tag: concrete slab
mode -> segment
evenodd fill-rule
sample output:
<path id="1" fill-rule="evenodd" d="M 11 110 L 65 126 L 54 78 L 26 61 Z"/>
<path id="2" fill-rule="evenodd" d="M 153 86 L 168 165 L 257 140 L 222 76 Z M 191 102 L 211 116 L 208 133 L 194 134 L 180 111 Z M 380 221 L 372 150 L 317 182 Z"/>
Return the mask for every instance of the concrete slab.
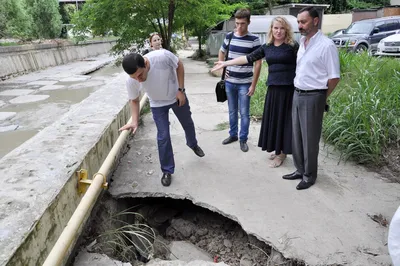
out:
<path id="1" fill-rule="evenodd" d="M 319 175 L 316 185 L 306 191 L 296 191 L 297 182 L 284 180 L 280 177 L 295 170 L 290 155 L 281 167 L 272 169 L 268 167 L 268 154 L 260 150 L 257 146 L 260 123 L 251 123 L 249 141 L 249 153 L 242 153 L 237 142 L 226 146 L 221 145 L 221 141 L 228 136 L 228 130 L 217 130 L 218 125 L 228 120 L 226 105 L 215 102 L 214 85 L 218 79 L 208 76 L 206 65 L 200 66 L 198 62 L 184 60 L 186 71 L 186 84 L 196 127 L 199 144 L 207 155 L 203 158 L 197 157 L 185 144 L 184 133 L 174 115 L 170 115 L 171 125 L 171 133 L 175 157 L 176 167 L 171 187 L 163 187 L 160 182 L 160 173 L 156 140 L 156 130 L 150 114 L 144 116 L 142 125 L 130 143 L 131 148 L 122 160 L 114 175 L 110 190 L 111 195 L 116 198 L 131 197 L 168 197 L 180 199 L 188 199 L 199 205 L 217 212 L 238 222 L 246 232 L 269 244 L 287 258 L 304 261 L 308 265 L 390 265 L 387 247 L 387 229 L 370 219 L 368 215 L 381 214 L 389 220 L 397 208 L 400 200 L 400 184 L 389 183 L 378 175 L 352 163 L 339 162 L 339 156 L 327 145 L 321 145 L 319 161 Z"/>
<path id="2" fill-rule="evenodd" d="M 23 95 L 25 96 L 21 96 L 11 99 L 9 102 L 12 104 L 18 104 L 31 103 L 35 102 L 42 101 L 50 97 L 49 95 Z"/>
<path id="3" fill-rule="evenodd" d="M 6 126 L 0 126 L 0 132 L 4 132 L 13 131 L 17 129 L 18 129 L 19 125 L 10 125 Z"/>
<path id="4" fill-rule="evenodd" d="M 39 81 L 35 81 L 27 83 L 27 85 L 52 85 L 56 83 L 57 83 L 57 81 L 51 80 L 37 80 Z"/>
<path id="5" fill-rule="evenodd" d="M 63 85 L 47 85 L 42 87 L 38 90 L 42 91 L 46 91 L 55 90 L 63 89 L 66 87 Z"/>
<path id="6" fill-rule="evenodd" d="M 0 100 L 0 108 L 6 104 L 5 102 Z"/>
<path id="7" fill-rule="evenodd" d="M 172 261 L 167 261 L 163 260 L 155 259 L 144 265 L 149 266 L 228 266 L 228 265 L 222 262 L 218 263 L 204 261 L 198 260 L 188 262 L 184 261 L 176 261 L 178 260 Z"/>
<path id="8" fill-rule="evenodd" d="M 0 96 L 18 96 L 27 95 L 32 93 L 36 90 L 24 89 L 13 89 L 11 90 L 7 90 L 0 92 Z"/>
<path id="9" fill-rule="evenodd" d="M 71 82 L 80 81 L 84 81 L 91 78 L 89 77 L 91 76 L 77 75 L 73 75 L 75 76 L 71 76 L 66 78 L 60 79 L 60 82 Z"/>
<path id="10" fill-rule="evenodd" d="M 68 89 L 72 89 L 76 90 L 91 87 L 96 87 L 100 86 L 104 84 L 104 81 L 98 80 L 92 80 L 84 82 L 76 84 L 75 84 L 68 86 Z"/>
<path id="11" fill-rule="evenodd" d="M 10 119 L 16 115 L 16 112 L 0 112 L 0 122 Z"/>
<path id="12" fill-rule="evenodd" d="M 191 243 L 186 241 L 173 241 L 170 246 L 170 251 L 171 253 L 169 258 L 172 260 L 179 260 L 188 262 L 196 260 L 209 261 L 213 261 L 211 255 L 207 253 Z"/>

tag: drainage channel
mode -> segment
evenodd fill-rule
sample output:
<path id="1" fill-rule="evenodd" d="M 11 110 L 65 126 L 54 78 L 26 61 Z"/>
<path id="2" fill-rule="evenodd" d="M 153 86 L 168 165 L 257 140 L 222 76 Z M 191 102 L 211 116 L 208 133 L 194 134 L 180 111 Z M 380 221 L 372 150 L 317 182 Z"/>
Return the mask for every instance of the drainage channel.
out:
<path id="1" fill-rule="evenodd" d="M 13 100 L 17 95 L 4 96 L 0 97 L 0 101 L 1 113 L 10 115 L 10 118 L 5 118 L 0 115 L 0 140 L 2 144 L 0 148 L 0 158 L 2 157 L 29 139 L 36 135 L 39 131 L 52 123 L 69 110 L 72 105 L 79 103 L 85 99 L 92 93 L 100 88 L 109 80 L 113 78 L 122 71 L 112 63 L 80 77 L 80 79 L 68 81 L 59 81 L 47 86 L 40 85 L 16 84 L 10 83 L 4 84 L 0 84 L 0 91 L 11 90 L 18 90 L 35 91 L 35 93 L 22 96 L 26 99 L 22 102 L 14 103 Z M 53 82 L 44 79 L 40 82 Z"/>
<path id="2" fill-rule="evenodd" d="M 217 262 L 221 265 L 242 266 L 259 266 L 275 265 L 298 266 L 306 264 L 298 261 L 287 260 L 269 246 L 255 237 L 246 233 L 237 222 L 204 208 L 195 205 L 190 201 L 165 198 L 135 198 L 113 199 L 110 195 L 105 194 L 92 213 L 91 220 L 81 238 L 79 247 L 76 249 L 75 258 L 70 264 L 75 266 L 96 265 L 138 265 L 193 265 L 212 265 Z"/>

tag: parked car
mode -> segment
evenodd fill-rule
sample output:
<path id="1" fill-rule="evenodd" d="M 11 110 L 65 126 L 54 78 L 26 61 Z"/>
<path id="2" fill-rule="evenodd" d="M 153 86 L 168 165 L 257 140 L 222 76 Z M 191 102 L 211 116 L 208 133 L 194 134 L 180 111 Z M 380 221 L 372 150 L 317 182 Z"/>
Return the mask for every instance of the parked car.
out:
<path id="1" fill-rule="evenodd" d="M 379 42 L 377 52 L 375 55 L 384 56 L 400 56 L 400 30 L 398 30 L 395 34 L 390 36 L 383 39 Z"/>
<path id="2" fill-rule="evenodd" d="M 331 33 L 329 37 L 332 38 L 337 36 L 343 34 L 346 29 L 340 29 L 338 30 L 337 30 L 332 33 Z"/>
<path id="3" fill-rule="evenodd" d="M 395 16 L 391 17 L 385 17 L 373 19 L 368 19 L 355 22 L 350 25 L 342 34 L 331 37 L 333 41 L 338 48 L 344 48 L 350 51 L 355 52 L 368 51 L 373 54 L 377 49 L 379 43 L 382 39 L 394 34 L 398 30 L 400 30 L 400 16 Z"/>

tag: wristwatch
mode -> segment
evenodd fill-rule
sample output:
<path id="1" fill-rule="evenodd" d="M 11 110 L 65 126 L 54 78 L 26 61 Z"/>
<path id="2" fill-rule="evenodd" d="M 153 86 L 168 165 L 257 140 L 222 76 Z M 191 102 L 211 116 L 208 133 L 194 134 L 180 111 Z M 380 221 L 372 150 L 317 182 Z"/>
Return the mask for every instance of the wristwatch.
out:
<path id="1" fill-rule="evenodd" d="M 185 88 L 178 88 L 178 91 L 180 91 L 184 93 L 185 93 Z"/>

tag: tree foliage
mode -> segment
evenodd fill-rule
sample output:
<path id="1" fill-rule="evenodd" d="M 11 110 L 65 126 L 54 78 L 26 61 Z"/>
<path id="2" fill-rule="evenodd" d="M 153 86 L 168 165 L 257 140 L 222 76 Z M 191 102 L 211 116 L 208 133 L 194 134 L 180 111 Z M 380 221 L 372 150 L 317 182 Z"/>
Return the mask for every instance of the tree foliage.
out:
<path id="1" fill-rule="evenodd" d="M 81 10 L 74 15 L 73 22 L 76 26 L 74 31 L 83 35 L 90 31 L 93 35 L 102 35 L 111 32 L 118 37 L 117 44 L 114 48 L 114 52 L 119 53 L 128 48 L 134 43 L 141 45 L 151 32 L 158 32 L 161 36 L 163 40 L 163 47 L 167 49 L 171 49 L 171 41 L 173 33 L 180 30 L 185 26 L 186 29 L 193 32 L 198 36 L 203 36 L 206 30 L 224 18 L 229 17 L 232 12 L 232 8 L 221 0 L 160 0 L 156 1 L 150 0 L 88 0 Z"/>
<path id="2" fill-rule="evenodd" d="M 32 19 L 27 12 L 23 0 L 0 0 L 0 37 L 8 37 L 27 38 L 31 33 L 31 29 Z"/>
<path id="3" fill-rule="evenodd" d="M 33 36 L 37 38 L 54 38 L 59 37 L 61 28 L 61 16 L 59 12 L 59 4 L 58 0 L 26 0 L 28 12 L 33 19 L 32 32 Z"/>

